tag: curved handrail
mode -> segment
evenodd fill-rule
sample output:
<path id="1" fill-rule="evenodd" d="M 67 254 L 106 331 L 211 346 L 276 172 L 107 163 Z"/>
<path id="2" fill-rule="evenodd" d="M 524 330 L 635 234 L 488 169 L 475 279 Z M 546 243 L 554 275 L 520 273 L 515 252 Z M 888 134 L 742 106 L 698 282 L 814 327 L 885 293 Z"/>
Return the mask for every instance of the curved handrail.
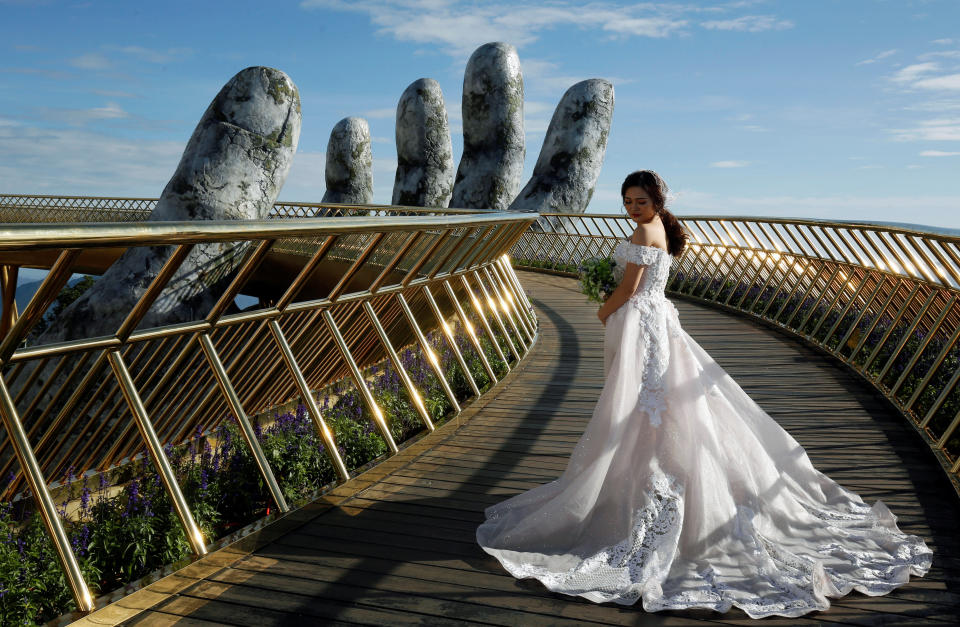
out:
<path id="1" fill-rule="evenodd" d="M 889 399 L 918 431 L 934 451 L 955 487 L 960 486 L 960 310 L 960 231 L 867 221 L 848 222 L 806 219 L 699 215 L 678 217 L 690 237 L 688 248 L 674 260 L 667 288 L 670 293 L 719 306 L 759 319 L 788 331 L 841 360 Z M 510 252 L 515 266 L 577 275 L 578 264 L 588 256 L 609 256 L 620 239 L 630 236 L 633 222 L 619 214 L 542 214 L 539 224 L 525 233 Z"/>
<path id="2" fill-rule="evenodd" d="M 142 198 L 0 194 L 0 223 L 19 223 L 124 222 L 147 221 L 159 200 L 155 198 Z M 355 216 L 427 214 L 434 215 L 476 214 L 489 212 L 488 210 L 466 209 L 432 208 L 371 204 L 357 205 L 334 203 L 281 202 L 274 203 L 266 218 L 273 219 Z"/>
<path id="3" fill-rule="evenodd" d="M 50 496 L 47 483 L 70 468 L 74 474 L 109 468 L 146 450 L 164 484 L 194 553 L 201 556 L 207 547 L 163 451 L 164 445 L 182 442 L 199 428 L 206 430 L 232 414 L 278 510 L 290 509 L 256 438 L 249 417 L 300 397 L 341 482 L 351 476 L 314 396 L 314 391 L 343 378 L 351 379 L 391 454 L 398 452 L 385 415 L 369 389 L 364 368 L 388 359 L 427 430 L 435 428 L 421 394 L 404 368 L 394 346 L 419 345 L 455 411 L 460 407 L 424 332 L 437 328 L 476 396 L 481 392 L 446 321 L 452 316 L 463 326 L 470 350 L 493 383 L 498 379 L 479 341 L 483 332 L 504 363 L 530 349 L 536 336 L 536 318 L 504 255 L 536 218 L 533 214 L 420 210 L 440 215 L 359 216 L 248 221 L 0 224 L 0 252 L 20 257 L 45 256 L 50 271 L 20 316 L 15 315 L 16 268 L 2 267 L 5 327 L 0 332 L 0 412 L 6 429 L 0 435 L 0 474 L 20 470 L 5 496 L 28 485 L 39 501 L 39 508 L 81 611 L 92 608 L 92 601 Z M 47 341 L 29 336 L 68 281 L 82 256 L 106 252 L 111 259 L 147 246 L 164 253 L 162 268 L 125 304 L 110 334 Z M 196 295 L 205 284 L 205 307 L 156 324 L 150 316 L 175 293 Z M 273 296 L 239 312 L 233 303 L 265 269 Z M 406 207 L 389 207 L 381 213 L 411 213 Z M 497 335 L 511 348 L 505 354 Z"/>

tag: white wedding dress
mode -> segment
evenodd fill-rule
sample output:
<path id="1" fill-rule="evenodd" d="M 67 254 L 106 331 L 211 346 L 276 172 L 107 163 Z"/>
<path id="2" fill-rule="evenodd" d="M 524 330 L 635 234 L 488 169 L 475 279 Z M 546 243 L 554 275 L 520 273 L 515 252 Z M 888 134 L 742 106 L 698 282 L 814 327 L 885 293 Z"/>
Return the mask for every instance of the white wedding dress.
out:
<path id="1" fill-rule="evenodd" d="M 486 508 L 486 520 L 476 531 L 477 542 L 517 578 L 537 578 L 550 590 L 599 602 L 633 603 L 642 598 L 644 610 L 707 608 L 723 612 L 736 605 L 753 618 L 775 615 L 791 617 L 830 607 L 827 597 L 839 597 L 854 590 L 880 596 L 929 570 L 932 552 L 919 537 L 899 532 L 895 517 L 880 500 L 871 507 L 813 467 L 803 448 L 749 397 L 680 326 L 675 308 L 663 295 L 672 258 L 665 250 L 623 242 L 613 252 L 619 269 L 629 261 L 644 267 L 639 287 L 629 301 L 608 318 L 605 333 L 605 384 L 591 418 L 560 478 Z"/>

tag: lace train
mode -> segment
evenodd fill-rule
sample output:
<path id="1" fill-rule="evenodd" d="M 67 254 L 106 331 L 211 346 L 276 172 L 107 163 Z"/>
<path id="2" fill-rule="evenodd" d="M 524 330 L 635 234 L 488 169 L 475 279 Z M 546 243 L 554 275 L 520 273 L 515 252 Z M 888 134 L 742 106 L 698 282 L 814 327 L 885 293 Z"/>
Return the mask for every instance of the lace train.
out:
<path id="1" fill-rule="evenodd" d="M 582 558 L 574 568 L 560 572 L 535 564 L 550 560 L 549 556 L 519 553 L 509 556 L 505 552 L 485 547 L 516 578 L 536 578 L 552 591 L 586 598 L 594 602 L 613 602 L 629 606 L 642 598 L 644 610 L 711 609 L 722 613 L 737 605 L 754 619 L 772 615 L 794 617 L 831 606 L 826 597 L 841 597 L 854 589 L 870 596 L 882 595 L 907 582 L 910 575 L 924 575 L 930 566 L 930 551 L 919 539 L 899 533 L 894 527 L 895 518 L 881 502 L 846 515 L 810 507 L 810 513 L 824 521 L 824 530 L 839 537 L 851 537 L 894 548 L 892 555 L 880 558 L 875 552 L 851 550 L 834 541 L 817 547 L 815 557 L 797 554 L 758 533 L 754 525 L 755 513 L 745 506 L 737 509 L 736 534 L 747 550 L 739 559 L 736 572 L 725 572 L 709 564 L 702 567 L 677 557 L 684 510 L 682 488 L 675 479 L 662 475 L 652 478 L 646 506 L 635 511 L 632 532 L 621 541 Z"/>

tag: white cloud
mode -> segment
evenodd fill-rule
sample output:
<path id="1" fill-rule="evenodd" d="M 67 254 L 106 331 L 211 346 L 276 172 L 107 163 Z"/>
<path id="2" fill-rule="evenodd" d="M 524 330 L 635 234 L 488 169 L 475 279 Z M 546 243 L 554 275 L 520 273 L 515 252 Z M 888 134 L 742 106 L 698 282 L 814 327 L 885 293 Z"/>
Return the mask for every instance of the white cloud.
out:
<path id="1" fill-rule="evenodd" d="M 960 90 L 960 73 L 919 80 L 912 85 L 916 88 L 939 90 Z"/>
<path id="2" fill-rule="evenodd" d="M 108 48 L 149 63 L 160 64 L 164 64 L 190 56 L 192 54 L 192 50 L 188 48 L 171 48 L 164 50 L 160 50 L 150 49 L 139 46 L 123 46 L 121 47 L 112 47 Z"/>
<path id="3" fill-rule="evenodd" d="M 595 77 L 584 75 L 574 75 L 558 73 L 559 65 L 549 61 L 534 58 L 532 59 L 521 59 L 521 65 L 524 81 L 525 89 L 527 93 L 537 92 L 562 93 L 576 83 Z M 637 79 L 615 76 L 605 76 L 604 79 L 609 81 L 615 86 L 633 83 Z"/>
<path id="4" fill-rule="evenodd" d="M 710 167 L 715 168 L 739 168 L 748 166 L 751 163 L 748 161 L 725 160 L 723 161 L 717 161 L 710 164 Z"/>
<path id="5" fill-rule="evenodd" d="M 524 102 L 524 130 L 526 135 L 533 135 L 544 134 L 548 128 L 555 106 L 549 102 L 532 100 Z"/>
<path id="6" fill-rule="evenodd" d="M 85 109 L 77 109 L 46 107 L 36 107 L 33 111 L 31 116 L 42 120 L 63 123 L 73 126 L 84 126 L 92 122 L 104 120 L 114 120 L 132 118 L 131 114 L 114 102 L 108 102 L 105 106 Z"/>
<path id="7" fill-rule="evenodd" d="M 866 59 L 856 63 L 855 65 L 859 66 L 864 65 L 876 63 L 876 62 L 889 57 L 897 53 L 899 51 L 896 49 L 890 49 L 879 53 L 873 57 Z"/>
<path id="8" fill-rule="evenodd" d="M 38 68 L 22 67 L 4 67 L 0 69 L 0 73 L 8 73 L 41 76 L 54 80 L 61 80 L 73 78 L 72 73 L 55 70 L 50 70 Z"/>
<path id="9" fill-rule="evenodd" d="M 88 110 L 89 115 L 98 119 L 114 119 L 130 117 L 130 114 L 122 109 L 117 103 L 109 102 L 104 107 L 94 108 Z"/>
<path id="10" fill-rule="evenodd" d="M 943 157 L 960 156 L 960 152 L 939 151 L 935 150 L 928 150 L 920 152 L 920 156 L 925 157 Z"/>
<path id="11" fill-rule="evenodd" d="M 687 25 L 686 20 L 673 20 L 665 18 L 629 18 L 627 19 L 606 21 L 603 25 L 604 30 L 623 35 L 632 35 L 655 38 L 662 38 L 667 37 Z"/>
<path id="12" fill-rule="evenodd" d="M 949 38 L 943 38 L 941 39 L 937 39 L 930 42 L 937 45 L 950 45 L 954 44 L 957 40 Z"/>
<path id="13" fill-rule="evenodd" d="M 455 121 L 462 121 L 462 100 L 458 100 L 456 101 L 447 101 L 446 106 L 448 118 L 448 121 L 452 123 Z"/>
<path id="14" fill-rule="evenodd" d="M 113 64 L 107 57 L 99 53 L 88 53 L 69 59 L 68 62 L 71 66 L 86 70 L 103 70 L 111 68 Z"/>
<path id="15" fill-rule="evenodd" d="M 299 5 L 305 9 L 322 8 L 366 14 L 374 25 L 379 27 L 378 33 L 392 36 L 397 40 L 423 44 L 438 44 L 446 53 L 462 61 L 481 44 L 493 41 L 507 41 L 520 48 L 536 41 L 542 31 L 564 25 L 597 30 L 619 38 L 633 36 L 661 38 L 682 32 L 689 22 L 679 14 L 698 10 L 693 6 L 658 4 L 635 4 L 621 5 L 609 2 L 596 2 L 585 5 L 572 2 L 560 2 L 544 5 L 533 2 L 511 4 L 466 2 L 457 0 L 358 0 L 351 2 L 343 0 L 303 0 Z"/>
<path id="16" fill-rule="evenodd" d="M 758 124 L 746 124 L 746 122 L 750 122 L 754 120 L 755 116 L 749 113 L 744 113 L 732 116 L 726 119 L 736 122 L 740 122 L 739 128 L 751 132 L 766 132 L 770 129 Z"/>
<path id="17" fill-rule="evenodd" d="M 365 111 L 359 116 L 370 119 L 386 119 L 395 118 L 397 110 L 396 107 L 389 107 L 387 108 L 380 108 Z"/>
<path id="18" fill-rule="evenodd" d="M 926 99 L 903 107 L 903 110 L 912 111 L 938 112 L 936 113 L 955 111 L 960 111 L 960 100 L 941 99 L 941 100 Z"/>
<path id="19" fill-rule="evenodd" d="M 544 60 L 532 58 L 525 58 L 520 61 L 522 71 L 525 81 L 534 78 L 538 78 L 551 75 L 560 67 L 556 63 Z"/>
<path id="20" fill-rule="evenodd" d="M 524 102 L 524 113 L 538 115 L 546 113 L 552 114 L 556 106 L 550 103 L 551 102 L 530 100 Z"/>
<path id="21" fill-rule="evenodd" d="M 943 118 L 923 121 L 913 128 L 899 129 L 893 129 L 888 132 L 893 133 L 895 139 L 902 141 L 960 141 L 960 118 Z"/>
<path id="22" fill-rule="evenodd" d="M 0 180 L 6 180 L 10 192 L 50 194 L 80 194 L 114 196 L 128 195 L 154 197 L 158 196 L 174 171 L 184 148 L 184 143 L 169 141 L 154 141 L 143 139 L 120 139 L 83 129 L 44 129 L 26 126 L 0 126 Z M 10 189 L 13 184 L 28 185 L 29 189 Z"/>
<path id="23" fill-rule="evenodd" d="M 701 24 L 704 28 L 715 30 L 749 32 L 759 32 L 775 30 L 785 30 L 793 27 L 794 23 L 789 20 L 779 19 L 773 16 L 765 15 L 751 15 L 731 19 L 708 21 Z"/>
<path id="24" fill-rule="evenodd" d="M 289 202 L 320 202 L 326 189 L 325 178 L 325 152 L 297 152 L 286 181 L 278 199 Z M 372 174 L 374 193 L 373 200 L 374 204 L 389 204 L 392 200 L 392 194 L 397 162 L 396 158 L 381 158 L 373 157 Z"/>
<path id="25" fill-rule="evenodd" d="M 714 11 L 723 12 L 732 9 L 738 9 L 747 8 L 759 5 L 767 4 L 770 0 L 735 0 L 726 2 L 716 7 L 705 7 L 700 10 L 709 12 Z"/>
<path id="26" fill-rule="evenodd" d="M 450 128 L 451 136 L 455 137 L 462 135 L 463 130 L 462 121 L 462 100 L 457 100 L 455 101 L 446 101 L 445 105 L 447 111 L 448 123 Z"/>
<path id="27" fill-rule="evenodd" d="M 910 90 L 920 89 L 925 90 L 952 91 L 960 91 L 960 73 L 946 74 L 937 76 L 933 75 L 942 71 L 941 65 L 933 60 L 920 63 L 912 64 L 902 68 L 889 77 L 890 81 Z"/>
<path id="28" fill-rule="evenodd" d="M 938 58 L 960 58 L 960 50 L 947 50 L 945 51 L 938 51 L 926 53 L 919 55 L 918 59 L 922 60 Z"/>
<path id="29" fill-rule="evenodd" d="M 395 158 L 375 158 L 373 160 L 372 171 L 374 194 L 373 202 L 379 204 L 390 204 L 392 200 L 392 192 L 398 163 Z"/>
<path id="30" fill-rule="evenodd" d="M 902 84 L 915 82 L 923 76 L 939 70 L 940 66 L 934 62 L 924 62 L 926 63 L 913 64 L 902 68 L 889 78 L 891 81 Z"/>
<path id="31" fill-rule="evenodd" d="M 165 64 L 187 58 L 194 53 L 190 48 L 171 48 L 163 50 L 151 49 L 140 46 L 101 46 L 102 50 L 110 53 L 110 57 L 101 52 L 91 52 L 68 59 L 67 63 L 72 66 L 84 70 L 99 71 L 117 68 L 117 57 L 129 57 L 141 62 L 156 64 Z"/>
<path id="32" fill-rule="evenodd" d="M 325 191 L 325 152 L 301 152 L 297 151 L 286 180 L 279 196 L 280 199 L 290 202 L 298 201 L 303 202 L 320 202 Z"/>

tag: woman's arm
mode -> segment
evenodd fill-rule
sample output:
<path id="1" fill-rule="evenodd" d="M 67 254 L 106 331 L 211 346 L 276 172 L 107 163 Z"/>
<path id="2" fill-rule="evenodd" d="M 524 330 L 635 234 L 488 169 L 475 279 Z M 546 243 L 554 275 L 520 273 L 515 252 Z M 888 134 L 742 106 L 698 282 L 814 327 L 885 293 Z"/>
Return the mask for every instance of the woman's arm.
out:
<path id="1" fill-rule="evenodd" d="M 622 280 L 611 295 L 600 308 L 598 312 L 598 317 L 603 324 L 610 315 L 626 303 L 629 298 L 634 294 L 639 286 L 644 268 L 631 262 L 627 262 Z M 641 226 L 636 229 L 631 238 L 631 242 L 635 244 L 648 245 L 646 229 Z"/>
<path id="2" fill-rule="evenodd" d="M 598 317 L 604 325 L 607 318 L 624 304 L 636 291 L 639 285 L 643 270 L 641 266 L 628 262 L 625 268 L 623 279 L 611 295 L 600 308 L 598 312 Z"/>

